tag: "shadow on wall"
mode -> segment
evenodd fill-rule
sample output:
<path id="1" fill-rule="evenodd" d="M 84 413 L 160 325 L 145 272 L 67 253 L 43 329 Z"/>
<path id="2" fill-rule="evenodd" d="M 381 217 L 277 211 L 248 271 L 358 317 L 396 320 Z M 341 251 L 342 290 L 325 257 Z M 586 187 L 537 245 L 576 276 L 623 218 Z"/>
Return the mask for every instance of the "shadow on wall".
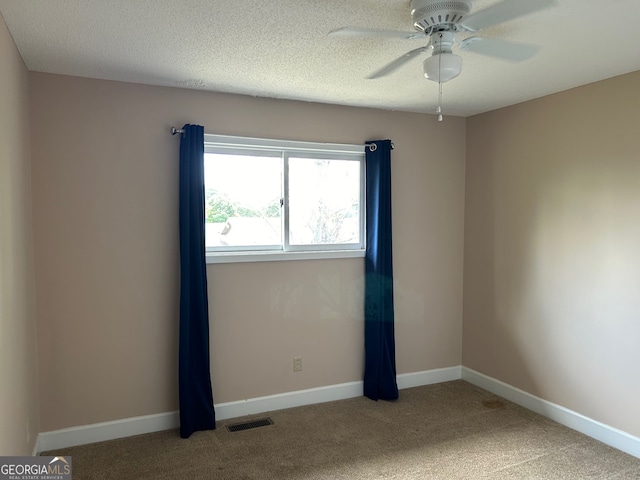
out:
<path id="1" fill-rule="evenodd" d="M 634 377 L 630 365 L 637 364 L 640 358 L 633 344 L 630 326 L 638 331 L 637 316 L 640 306 L 636 286 L 640 284 L 640 257 L 637 246 L 640 235 L 640 213 L 637 207 L 639 199 L 635 182 L 627 172 L 605 167 L 602 158 L 582 158 L 579 165 L 568 162 L 553 168 L 554 174 L 540 185 L 531 218 L 530 245 L 522 271 L 524 280 L 518 314 L 527 316 L 525 323 L 529 327 L 530 335 L 543 350 L 528 352 L 527 356 L 536 361 L 537 372 L 553 390 L 554 397 L 574 399 L 575 404 L 566 406 L 586 412 L 598 412 L 604 402 L 633 407 L 626 396 L 614 393 L 629 384 L 628 379 Z M 637 389 L 628 389 L 628 398 L 637 398 Z M 601 393 L 594 394 L 594 384 Z M 524 351 L 529 347 L 522 342 Z M 623 360 L 635 357 L 636 361 Z M 539 393 L 545 397 L 545 389 Z"/>
<path id="2" fill-rule="evenodd" d="M 637 187 L 640 170 L 627 152 L 607 151 L 601 139 L 592 139 L 592 148 L 582 155 L 560 133 L 536 132 L 546 143 L 526 136 L 534 134 L 508 131 L 497 147 L 491 145 L 492 138 L 483 138 L 485 162 L 469 162 L 465 257 L 465 285 L 464 364 L 533 394 L 634 434 L 640 431 L 640 422 L 626 418 L 621 412 L 634 412 L 633 400 L 640 392 L 632 367 L 640 362 L 640 354 L 631 340 L 640 336 L 637 314 L 640 309 L 637 287 L 640 283 L 640 194 Z M 531 150 L 523 150 L 521 145 L 532 145 Z"/>
<path id="3" fill-rule="evenodd" d="M 487 161 L 472 161 L 467 163 L 467 184 L 465 222 L 464 289 L 463 365 L 532 393 L 540 392 L 530 352 L 542 352 L 547 346 L 535 323 L 528 320 L 529 314 L 523 306 L 536 300 L 530 298 L 530 278 L 522 267 L 533 248 L 532 230 L 536 227 L 531 220 L 535 215 L 535 200 L 523 206 L 511 201 L 511 197 L 522 195 L 535 198 L 533 187 L 519 178 L 521 174 L 510 164 L 505 164 L 494 151 L 493 137 L 478 129 L 484 151 L 489 152 Z"/>

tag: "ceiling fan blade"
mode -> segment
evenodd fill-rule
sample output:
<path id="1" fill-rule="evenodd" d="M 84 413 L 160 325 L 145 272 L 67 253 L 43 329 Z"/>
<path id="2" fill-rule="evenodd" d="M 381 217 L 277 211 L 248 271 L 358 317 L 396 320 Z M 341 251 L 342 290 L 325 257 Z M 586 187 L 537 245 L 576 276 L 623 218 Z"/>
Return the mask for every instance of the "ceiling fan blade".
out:
<path id="1" fill-rule="evenodd" d="M 386 65 L 380 69 L 368 76 L 367 79 L 377 79 L 385 76 L 395 71 L 415 57 L 419 55 L 428 51 L 430 47 L 429 45 L 420 47 L 410 51 Z"/>
<path id="2" fill-rule="evenodd" d="M 343 27 L 330 31 L 327 35 L 344 36 L 361 36 L 394 38 L 409 39 L 423 39 L 427 36 L 422 32 L 413 32 L 378 29 L 372 29 L 353 27 Z"/>
<path id="3" fill-rule="evenodd" d="M 527 60 L 535 55 L 541 49 L 537 46 L 511 42 L 502 40 L 477 37 L 470 37 L 460 42 L 460 49 L 515 62 Z"/>
<path id="4" fill-rule="evenodd" d="M 502 2 L 489 7 L 468 16 L 458 25 L 461 29 L 474 32 L 515 18 L 533 13 L 549 7 L 557 5 L 557 0 L 506 0 Z"/>

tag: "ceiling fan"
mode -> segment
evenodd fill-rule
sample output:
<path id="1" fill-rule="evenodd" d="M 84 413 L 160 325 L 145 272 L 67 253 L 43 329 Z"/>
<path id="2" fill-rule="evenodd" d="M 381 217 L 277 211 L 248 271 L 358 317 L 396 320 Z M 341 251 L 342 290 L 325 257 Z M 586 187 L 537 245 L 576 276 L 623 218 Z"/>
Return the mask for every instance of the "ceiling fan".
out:
<path id="1" fill-rule="evenodd" d="M 471 14 L 472 0 L 447 1 L 435 0 L 411 0 L 411 14 L 415 31 L 411 32 L 350 27 L 341 28 L 331 31 L 329 35 L 352 36 L 371 36 L 407 39 L 428 39 L 427 45 L 411 50 L 368 76 L 369 79 L 381 78 L 395 71 L 415 57 L 432 50 L 430 56 L 423 62 L 423 70 L 426 78 L 441 84 L 459 76 L 462 68 L 462 57 L 453 53 L 453 46 L 457 43 L 459 49 L 511 61 L 522 61 L 533 57 L 539 50 L 538 46 L 476 36 L 470 36 L 459 41 L 455 33 L 472 33 L 555 5 L 557 0 L 506 0 Z"/>

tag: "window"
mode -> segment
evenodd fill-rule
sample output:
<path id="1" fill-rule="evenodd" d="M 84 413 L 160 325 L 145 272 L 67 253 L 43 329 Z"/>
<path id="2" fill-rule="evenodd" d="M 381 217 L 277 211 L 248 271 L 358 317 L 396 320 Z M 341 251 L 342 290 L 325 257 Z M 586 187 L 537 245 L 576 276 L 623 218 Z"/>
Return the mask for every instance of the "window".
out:
<path id="1" fill-rule="evenodd" d="M 364 145 L 322 144 L 212 135 L 205 135 L 205 215 L 207 259 L 208 263 L 289 259 L 328 258 L 364 256 Z"/>

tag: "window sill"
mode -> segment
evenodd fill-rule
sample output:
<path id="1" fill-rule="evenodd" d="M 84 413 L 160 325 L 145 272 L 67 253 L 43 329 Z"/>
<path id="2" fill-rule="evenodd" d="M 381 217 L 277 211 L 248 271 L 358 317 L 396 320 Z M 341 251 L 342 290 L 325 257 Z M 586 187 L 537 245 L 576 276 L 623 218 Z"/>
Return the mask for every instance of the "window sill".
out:
<path id="1" fill-rule="evenodd" d="M 255 262 L 278 261 L 306 260 L 327 259 L 350 258 L 365 258 L 365 250 L 335 250 L 333 251 L 299 251 L 291 252 L 275 251 L 271 252 L 267 251 L 255 252 L 225 252 L 207 253 L 206 258 L 206 264 L 233 263 Z"/>

